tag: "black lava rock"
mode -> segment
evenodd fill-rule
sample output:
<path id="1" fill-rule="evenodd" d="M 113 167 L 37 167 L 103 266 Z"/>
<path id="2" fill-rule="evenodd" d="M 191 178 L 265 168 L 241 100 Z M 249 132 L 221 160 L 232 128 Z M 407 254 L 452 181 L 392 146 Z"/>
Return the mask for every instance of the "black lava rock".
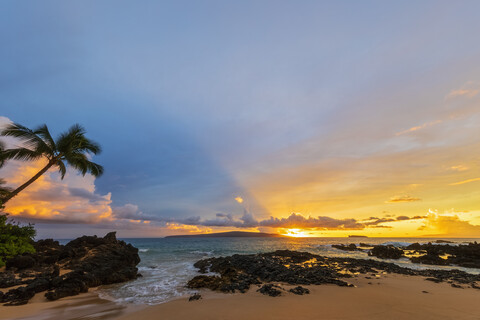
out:
<path id="1" fill-rule="evenodd" d="M 308 294 L 310 293 L 309 289 L 305 288 L 301 286 L 297 286 L 297 287 L 291 289 L 288 291 L 297 295 L 301 295 Z"/>
<path id="2" fill-rule="evenodd" d="M 369 255 L 371 256 L 375 256 L 379 258 L 388 259 L 398 259 L 402 257 L 403 255 L 403 250 L 399 248 L 395 247 L 391 245 L 384 246 L 382 245 L 377 245 L 379 246 L 375 246 L 370 250 Z"/>
<path id="3" fill-rule="evenodd" d="M 3 294 L 1 301 L 10 305 L 17 305 L 27 303 L 35 293 L 48 291 L 45 295 L 47 299 L 52 300 L 87 292 L 90 287 L 127 281 L 138 278 L 138 270 L 136 266 L 140 261 L 138 254 L 138 249 L 122 241 L 117 240 L 114 231 L 101 238 L 94 236 L 84 236 L 71 241 L 65 247 L 52 239 L 40 240 L 35 243 L 36 253 L 19 256 L 7 261 L 8 271 L 0 273 L 0 289 L 25 284 L 26 286 L 11 290 Z M 60 276 L 60 268 L 68 271 Z"/>
<path id="4" fill-rule="evenodd" d="M 257 291 L 265 295 L 270 295 L 268 296 L 274 297 L 278 296 L 282 294 L 281 288 L 279 286 L 272 284 L 265 284 L 259 289 Z"/>
<path id="5" fill-rule="evenodd" d="M 192 294 L 189 298 L 189 301 L 195 301 L 200 299 L 203 297 L 199 294 L 197 293 L 193 295 Z"/>

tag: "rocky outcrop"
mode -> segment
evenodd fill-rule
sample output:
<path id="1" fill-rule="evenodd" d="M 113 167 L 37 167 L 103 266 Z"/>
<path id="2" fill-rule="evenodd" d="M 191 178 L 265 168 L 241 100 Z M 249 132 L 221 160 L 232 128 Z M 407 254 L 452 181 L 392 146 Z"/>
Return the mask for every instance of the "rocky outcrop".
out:
<path id="1" fill-rule="evenodd" d="M 411 262 L 434 265 L 456 265 L 469 268 L 480 268 L 480 244 L 475 242 L 467 244 L 453 245 L 448 244 L 442 245 L 429 243 L 425 244 L 414 243 L 404 248 L 404 250 L 408 250 L 411 255 L 413 253 L 417 255 L 410 257 Z"/>
<path id="2" fill-rule="evenodd" d="M 280 286 L 272 284 L 265 284 L 259 289 L 257 291 L 265 295 L 272 296 L 270 297 L 275 297 L 281 295 L 282 293 L 282 289 Z"/>
<path id="3" fill-rule="evenodd" d="M 310 293 L 309 289 L 305 288 L 301 286 L 297 286 L 297 287 L 291 289 L 288 291 L 297 295 L 301 295 L 308 294 Z"/>
<path id="4" fill-rule="evenodd" d="M 285 250 L 280 250 L 274 252 L 249 255 L 235 255 L 227 257 L 210 258 L 198 261 L 194 265 L 201 273 L 214 272 L 219 275 L 199 275 L 190 280 L 187 285 L 190 288 L 207 288 L 215 291 L 228 292 L 245 292 L 253 285 L 263 285 L 260 292 L 267 294 L 278 295 L 274 291 L 280 289 L 272 283 L 283 283 L 293 285 L 308 285 L 335 284 L 341 286 L 353 286 L 346 281 L 360 273 L 372 275 L 384 273 L 394 273 L 406 275 L 426 277 L 438 282 L 446 282 L 460 284 L 466 284 L 473 288 L 480 288 L 477 283 L 480 279 L 480 275 L 475 275 L 457 270 L 415 270 L 402 267 L 395 264 L 369 259 L 337 258 L 320 256 L 309 253 Z M 309 293 L 297 287 L 292 294 Z"/>
<path id="5" fill-rule="evenodd" d="M 344 245 L 342 244 L 335 244 L 331 247 L 341 250 L 346 251 L 363 251 L 362 249 L 358 248 L 357 247 L 355 244 Z"/>
<path id="6" fill-rule="evenodd" d="M 285 250 L 280 250 L 275 252 L 252 255 L 235 255 L 228 257 L 211 258 L 199 261 L 193 265 L 198 268 L 201 273 L 212 272 L 218 273 L 220 276 L 213 276 L 201 275 L 195 277 L 186 284 L 190 288 L 208 288 L 215 291 L 228 292 L 234 292 L 238 291 L 244 293 L 253 285 L 272 282 L 281 282 L 294 285 L 305 284 L 335 284 L 341 286 L 349 286 L 348 282 L 338 279 L 349 276 L 339 274 L 337 268 L 324 268 L 318 259 L 324 258 L 305 252 L 300 252 Z"/>
<path id="7" fill-rule="evenodd" d="M 136 266 L 140 261 L 138 250 L 131 245 L 116 239 L 114 231 L 102 238 L 94 236 L 84 236 L 71 241 L 67 245 L 62 245 L 52 239 L 40 240 L 35 243 L 36 253 L 14 257 L 6 262 L 6 271 L 0 274 L 0 288 L 8 288 L 13 286 L 24 285 L 18 288 L 9 290 L 0 296 L 0 301 L 8 305 L 26 304 L 36 293 L 47 291 L 45 295 L 47 299 L 52 300 L 85 292 L 91 287 L 122 282 L 134 279 L 139 275 Z"/>
<path id="8" fill-rule="evenodd" d="M 403 250 L 400 249 L 391 245 L 384 246 L 382 245 L 377 245 L 379 246 L 375 246 L 370 250 L 369 255 L 384 259 L 398 259 L 402 257 L 403 255 Z"/>

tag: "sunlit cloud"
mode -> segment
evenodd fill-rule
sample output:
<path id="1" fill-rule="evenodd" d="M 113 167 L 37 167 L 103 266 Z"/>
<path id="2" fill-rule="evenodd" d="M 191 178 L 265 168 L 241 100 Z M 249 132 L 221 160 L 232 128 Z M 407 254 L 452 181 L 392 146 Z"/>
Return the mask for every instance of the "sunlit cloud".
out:
<path id="1" fill-rule="evenodd" d="M 398 136 L 406 134 L 420 130 L 436 125 L 442 123 L 442 121 L 440 120 L 435 120 L 437 121 L 433 121 L 425 123 L 421 125 L 412 127 L 403 131 L 396 133 L 396 136 Z"/>
<path id="2" fill-rule="evenodd" d="M 450 213 L 443 214 L 439 214 L 435 211 L 431 210 L 424 221 L 425 222 L 420 228 L 420 230 L 427 233 L 428 232 L 436 233 L 450 236 L 469 237 L 477 237 L 480 233 L 480 225 L 475 225 L 468 221 L 460 219 L 458 215 Z"/>
<path id="3" fill-rule="evenodd" d="M 449 184 L 453 186 L 454 185 L 460 185 L 473 182 L 480 181 L 480 178 L 472 178 L 474 179 L 469 179 L 453 183 Z"/>
<path id="4" fill-rule="evenodd" d="M 389 199 L 386 203 L 397 203 L 408 202 L 412 202 L 421 201 L 421 199 L 420 198 L 416 198 L 409 195 L 405 195 L 401 196 L 395 196 Z"/>
<path id="5" fill-rule="evenodd" d="M 461 172 L 462 171 L 466 171 L 470 168 L 469 167 L 462 165 L 455 165 L 457 166 L 452 166 L 451 165 L 450 170 Z"/>
<path id="6" fill-rule="evenodd" d="M 444 98 L 446 99 L 450 99 L 463 96 L 465 97 L 472 98 L 474 97 L 480 92 L 479 89 L 456 89 L 458 90 L 453 90 Z"/>

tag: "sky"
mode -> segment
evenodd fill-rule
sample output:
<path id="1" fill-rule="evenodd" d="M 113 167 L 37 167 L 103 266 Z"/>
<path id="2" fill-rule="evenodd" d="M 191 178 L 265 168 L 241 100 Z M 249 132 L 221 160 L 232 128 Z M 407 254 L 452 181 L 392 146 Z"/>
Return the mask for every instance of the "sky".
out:
<path id="1" fill-rule="evenodd" d="M 45 123 L 56 136 L 78 122 L 86 128 L 88 137 L 103 145 L 103 152 L 92 159 L 106 167 L 102 177 L 82 176 L 70 169 L 63 181 L 53 169 L 8 203 L 5 210 L 19 222 L 35 222 L 39 237 L 68 238 L 117 230 L 119 237 L 159 237 L 167 235 L 240 230 L 270 232 L 301 236 L 345 236 L 351 234 L 390 237 L 414 236 L 479 237 L 480 229 L 480 44 L 478 39 L 480 1 L 143 1 L 28 1 L 5 0 L 0 3 L 0 126 L 15 122 L 33 128 Z M 10 161 L 0 173 L 12 188 L 32 177 L 44 163 Z M 2 138 L 12 148 L 21 142 Z"/>

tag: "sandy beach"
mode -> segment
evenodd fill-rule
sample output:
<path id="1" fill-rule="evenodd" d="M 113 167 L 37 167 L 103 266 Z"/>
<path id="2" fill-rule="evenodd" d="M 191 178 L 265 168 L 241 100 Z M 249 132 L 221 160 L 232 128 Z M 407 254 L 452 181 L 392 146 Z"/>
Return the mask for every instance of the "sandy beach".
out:
<path id="1" fill-rule="evenodd" d="M 0 319 L 40 319 L 44 320 L 105 319 L 135 320 L 142 319 L 274 319 L 427 319 L 480 319 L 480 290 L 469 288 L 453 288 L 449 283 L 434 283 L 421 277 L 387 274 L 378 278 L 366 279 L 365 275 L 361 275 L 351 281 L 355 288 L 341 287 L 333 285 L 305 286 L 312 293 L 300 296 L 285 292 L 279 297 L 270 297 L 258 293 L 254 287 L 245 294 L 230 294 L 216 293 L 201 289 L 202 299 L 190 302 L 184 297 L 165 303 L 151 306 L 141 305 L 129 305 L 125 306 L 99 298 L 94 291 L 74 297 L 61 299 L 55 302 L 46 302 L 40 295 L 24 306 L 14 307 L 0 307 Z M 289 285 L 282 288 L 288 289 Z"/>

